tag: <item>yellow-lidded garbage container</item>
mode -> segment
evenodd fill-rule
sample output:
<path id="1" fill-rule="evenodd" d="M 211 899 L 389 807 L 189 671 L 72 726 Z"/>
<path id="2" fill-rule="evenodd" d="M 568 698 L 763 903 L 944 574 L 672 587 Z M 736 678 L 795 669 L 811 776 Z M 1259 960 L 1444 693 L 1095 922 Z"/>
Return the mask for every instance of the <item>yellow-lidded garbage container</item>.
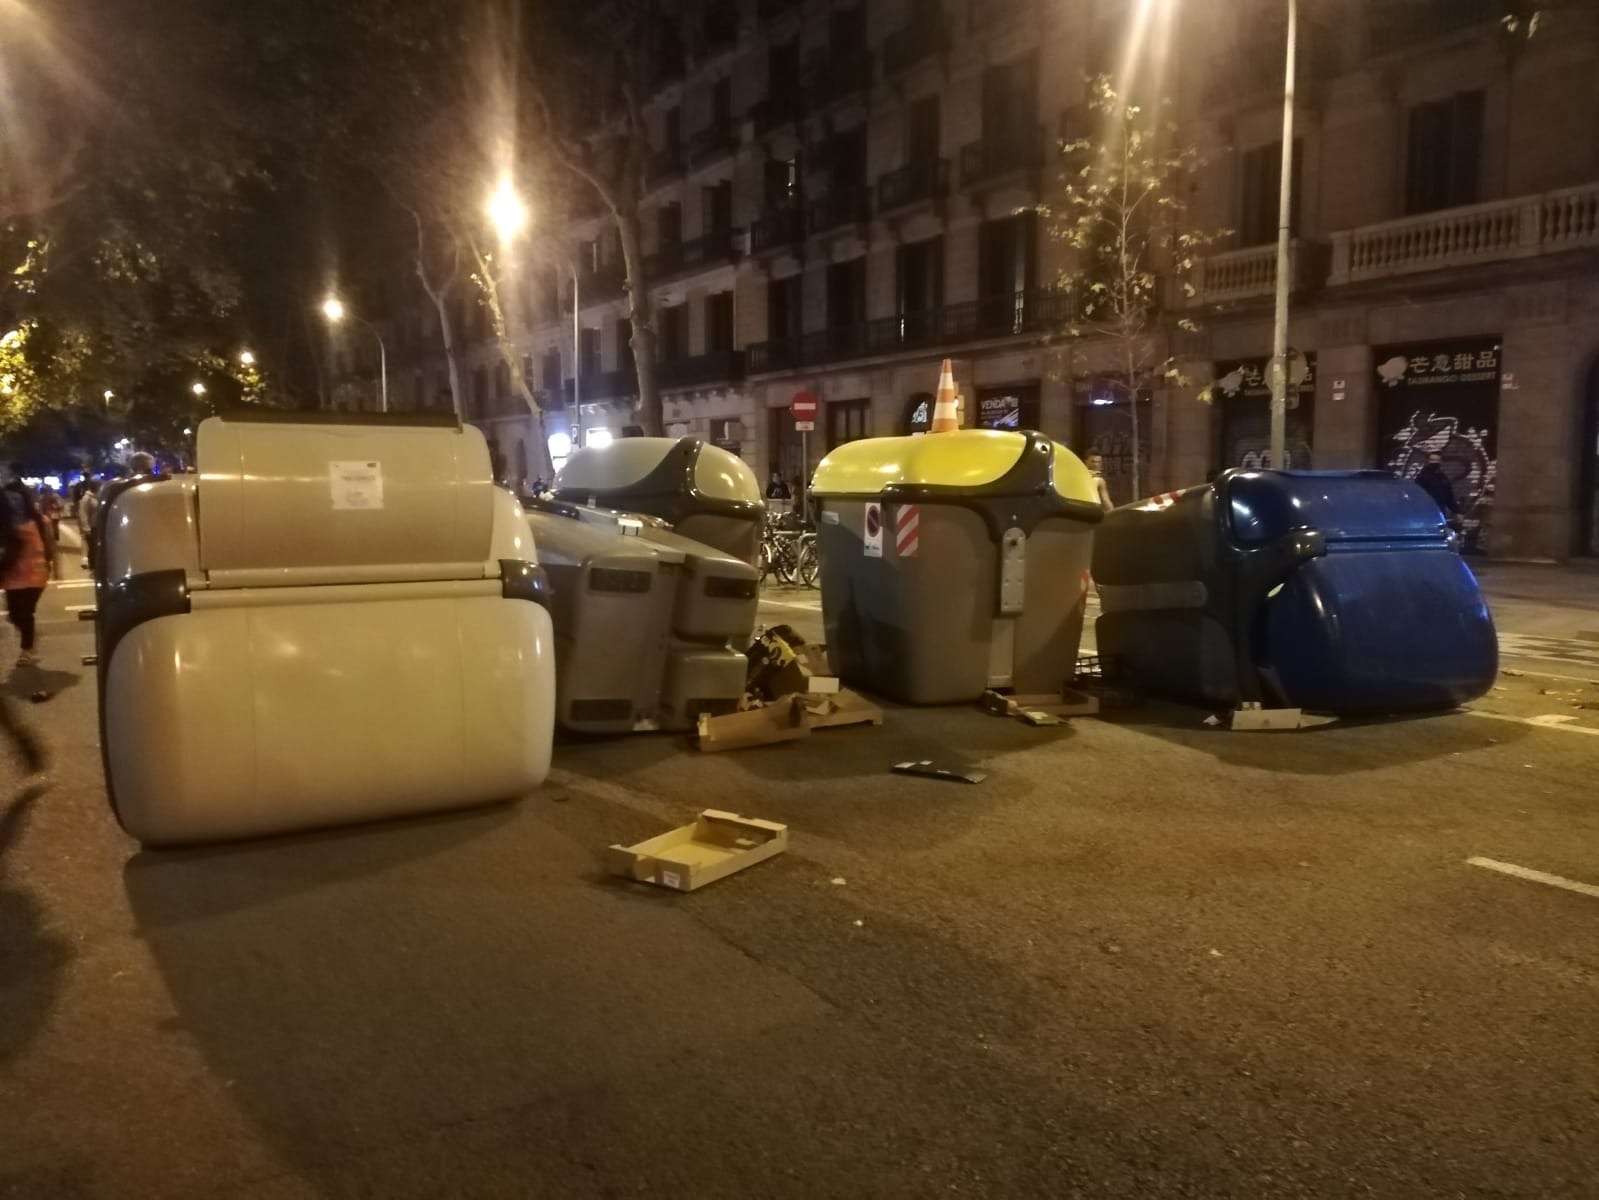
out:
<path id="1" fill-rule="evenodd" d="M 934 435 L 861 440 L 836 448 L 818 466 L 811 491 L 817 507 L 823 613 L 832 666 L 843 678 L 869 691 L 909 703 L 932 704 L 975 700 L 990 687 L 1028 693 L 1054 692 L 1073 675 L 1080 641 L 1094 528 L 1104 516 L 1090 474 L 1072 452 L 1035 432 L 965 430 Z"/>
<path id="2" fill-rule="evenodd" d="M 650 515 L 665 520 L 682 536 L 705 543 L 750 564 L 756 563 L 765 509 L 760 486 L 751 468 L 736 455 L 695 437 L 671 438 L 622 438 L 604 446 L 587 447 L 574 452 L 557 477 L 554 492 L 561 501 Z"/>

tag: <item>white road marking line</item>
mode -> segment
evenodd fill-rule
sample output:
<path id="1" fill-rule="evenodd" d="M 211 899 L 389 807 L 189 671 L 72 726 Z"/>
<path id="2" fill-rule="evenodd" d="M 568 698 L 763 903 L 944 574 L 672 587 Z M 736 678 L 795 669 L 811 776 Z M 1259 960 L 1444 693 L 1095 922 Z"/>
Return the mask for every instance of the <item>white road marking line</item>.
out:
<path id="1" fill-rule="evenodd" d="M 808 603 L 789 602 L 766 599 L 759 601 L 762 606 L 792 609 L 810 612 L 821 612 L 820 602 Z"/>
<path id="2" fill-rule="evenodd" d="M 1518 878 L 1541 883 L 1599 899 L 1599 886 L 1579 882 L 1543 872 L 1482 857 L 1472 857 L 1465 860 L 1467 864 L 1495 871 Z"/>
<path id="3" fill-rule="evenodd" d="M 95 582 L 91 579 L 76 579 L 72 580 L 56 581 L 52 586 L 56 588 L 64 589 L 93 587 Z"/>
<path id="4" fill-rule="evenodd" d="M 1594 736 L 1599 736 L 1599 728 L 1592 728 L 1578 725 L 1551 723 L 1534 718 L 1526 718 L 1476 709 L 1466 709 L 1465 712 L 1474 716 L 1522 724 L 1535 728 Z"/>

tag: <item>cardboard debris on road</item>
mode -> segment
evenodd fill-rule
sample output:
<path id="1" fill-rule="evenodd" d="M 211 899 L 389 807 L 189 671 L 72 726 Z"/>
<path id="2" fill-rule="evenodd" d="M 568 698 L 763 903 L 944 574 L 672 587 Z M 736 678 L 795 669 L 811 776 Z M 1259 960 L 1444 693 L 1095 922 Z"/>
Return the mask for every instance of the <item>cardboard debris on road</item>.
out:
<path id="1" fill-rule="evenodd" d="M 719 716 L 701 715 L 698 722 L 699 750 L 710 752 L 784 743 L 808 737 L 813 730 L 884 723 L 882 709 L 841 684 L 831 672 L 824 647 L 806 644 L 785 626 L 776 626 L 760 635 L 748 650 L 750 673 L 740 712 Z"/>
<path id="2" fill-rule="evenodd" d="M 1337 717 L 1304 713 L 1300 708 L 1283 708 L 1267 709 L 1258 704 L 1246 704 L 1230 714 L 1229 730 L 1250 732 L 1295 730 L 1322 726 L 1336 722 Z"/>
<path id="3" fill-rule="evenodd" d="M 608 870 L 615 875 L 687 893 L 784 852 L 788 844 L 788 826 L 718 810 L 705 810 L 696 821 L 630 847 L 612 845 L 608 852 Z"/>
<path id="4" fill-rule="evenodd" d="M 892 773 L 931 778 L 945 781 L 977 784 L 988 778 L 988 773 L 980 770 L 968 769 L 964 770 L 942 766 L 931 760 L 920 760 L 895 764 L 891 769 Z"/>
<path id="5" fill-rule="evenodd" d="M 981 708 L 992 714 L 1021 720 L 1032 725 L 1061 725 L 1066 718 L 1099 715 L 1100 705 L 1098 698 L 1086 692 L 1065 687 L 1059 694 L 1007 695 L 990 690 L 984 693 L 980 701 Z"/>

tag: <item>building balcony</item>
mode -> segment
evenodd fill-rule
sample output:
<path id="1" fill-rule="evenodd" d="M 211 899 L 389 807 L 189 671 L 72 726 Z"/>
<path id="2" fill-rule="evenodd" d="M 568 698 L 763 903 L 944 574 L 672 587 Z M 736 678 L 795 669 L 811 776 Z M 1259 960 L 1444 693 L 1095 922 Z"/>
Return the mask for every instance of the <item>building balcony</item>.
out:
<path id="1" fill-rule="evenodd" d="M 864 186 L 835 187 L 824 196 L 811 202 L 807 208 L 807 227 L 810 234 L 814 235 L 826 232 L 851 224 L 865 223 L 871 216 L 871 190 Z"/>
<path id="2" fill-rule="evenodd" d="M 1276 285 L 1277 247 L 1275 243 L 1215 254 L 1197 262 L 1191 282 L 1195 293 L 1186 300 L 1190 306 L 1212 305 L 1274 296 Z M 1312 245 L 1295 239 L 1290 245 L 1290 288 L 1297 292 L 1312 282 L 1310 267 Z"/>
<path id="3" fill-rule="evenodd" d="M 636 370 L 632 366 L 622 369 L 583 375 L 577 381 L 575 398 L 582 403 L 606 401 L 637 395 L 638 383 Z M 568 404 L 574 403 L 574 380 L 567 378 L 564 382 L 565 398 Z"/>
<path id="4" fill-rule="evenodd" d="M 750 255 L 755 256 L 779 252 L 793 247 L 804 240 L 804 216 L 802 207 L 796 200 L 768 207 L 750 226 Z"/>
<path id="5" fill-rule="evenodd" d="M 757 137 L 764 136 L 781 127 L 795 123 L 803 116 L 804 108 L 797 85 L 793 89 L 771 90 L 765 98 L 753 104 L 748 113 Z"/>
<path id="6" fill-rule="evenodd" d="M 813 111 L 868 90 L 872 84 L 873 64 L 871 53 L 862 47 L 843 47 L 834 52 L 824 52 L 810 57 L 801 73 L 801 93 L 808 107 Z"/>
<path id="7" fill-rule="evenodd" d="M 1415 44 L 1477 26 L 1497 26 L 1508 9 L 1503 0 L 1377 0 L 1369 6 L 1366 31 L 1366 51 L 1373 56 L 1406 50 Z"/>
<path id="8" fill-rule="evenodd" d="M 659 186 L 672 179 L 683 175 L 687 169 L 683 147 L 679 145 L 652 150 L 646 163 L 646 185 L 652 188 Z"/>
<path id="9" fill-rule="evenodd" d="M 860 358 L 943 349 L 959 344 L 1017 337 L 1036 337 L 1065 327 L 1073 320 L 1074 307 L 1071 294 L 1049 290 L 1025 290 L 990 298 L 901 314 L 809 333 L 800 337 L 758 343 L 748 348 L 748 370 L 751 375 L 792 370 Z"/>
<path id="10" fill-rule="evenodd" d="M 732 120 L 721 120 L 695 132 L 687 141 L 687 155 L 689 166 L 697 168 L 731 155 L 738 145 L 738 134 Z"/>
<path id="11" fill-rule="evenodd" d="M 877 185 L 877 207 L 879 215 L 948 196 L 950 168 L 949 160 L 940 158 L 913 162 L 880 176 Z"/>
<path id="12" fill-rule="evenodd" d="M 684 272 L 703 270 L 735 262 L 737 256 L 733 235 L 733 230 L 729 227 L 709 231 L 696 238 L 680 243 L 678 270 Z"/>
<path id="13" fill-rule="evenodd" d="M 926 60 L 947 52 L 951 44 L 949 25 L 940 12 L 933 19 L 915 19 L 905 27 L 890 34 L 884 41 L 882 51 L 882 70 L 885 79 L 895 76 Z"/>
<path id="14" fill-rule="evenodd" d="M 626 290 L 626 275 L 624 263 L 616 262 L 581 269 L 578 274 L 578 298 L 583 305 L 602 303 L 619 298 Z M 572 290 L 569 284 L 563 290 L 563 311 L 570 313 L 572 306 Z"/>
<path id="15" fill-rule="evenodd" d="M 652 252 L 645 255 L 644 262 L 646 274 L 652 282 L 676 274 L 682 267 L 683 246 L 681 242 L 671 242 L 662 245 Z"/>
<path id="16" fill-rule="evenodd" d="M 1036 124 L 1019 132 L 998 133 L 962 147 L 960 158 L 960 184 L 963 190 L 996 182 L 1016 174 L 1038 171 L 1043 163 L 1043 126 Z"/>
<path id="17" fill-rule="evenodd" d="M 1599 182 L 1537 195 L 1445 210 L 1333 234 L 1331 286 L 1539 256 L 1599 246 Z"/>
<path id="18" fill-rule="evenodd" d="M 732 48 L 737 42 L 739 30 L 739 13 L 737 3 L 732 0 L 718 0 L 707 8 L 701 30 L 701 45 L 703 56 L 710 57 Z"/>
<path id="19" fill-rule="evenodd" d="M 967 0 L 967 24 L 969 32 L 976 34 L 1001 27 L 1013 20 L 1026 16 L 1036 16 L 1039 10 L 1036 0 Z"/>
<path id="20" fill-rule="evenodd" d="M 740 351 L 718 351 L 691 357 L 657 363 L 657 374 L 660 386 L 666 388 L 700 387 L 740 381 L 745 375 L 745 354 Z"/>

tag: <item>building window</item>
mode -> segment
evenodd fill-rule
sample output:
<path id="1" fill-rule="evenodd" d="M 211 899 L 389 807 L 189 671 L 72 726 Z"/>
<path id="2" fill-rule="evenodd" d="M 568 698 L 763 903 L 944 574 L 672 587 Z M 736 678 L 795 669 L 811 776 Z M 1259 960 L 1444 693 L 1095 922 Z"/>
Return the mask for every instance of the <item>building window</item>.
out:
<path id="1" fill-rule="evenodd" d="M 560 391 L 562 384 L 562 373 L 561 356 L 559 350 L 552 348 L 545 352 L 542 359 L 542 389 L 552 397 Z"/>
<path id="2" fill-rule="evenodd" d="M 710 354 L 728 353 L 733 349 L 734 335 L 734 297 L 731 291 L 708 295 L 705 302 L 705 330 L 706 352 Z"/>
<path id="3" fill-rule="evenodd" d="M 897 254 L 897 293 L 901 341 L 914 343 L 926 340 L 936 332 L 937 314 L 943 303 L 944 243 L 941 237 L 899 247 Z"/>
<path id="4" fill-rule="evenodd" d="M 593 376 L 600 372 L 600 329 L 586 327 L 581 329 L 579 336 L 579 356 L 582 375 Z"/>
<path id="5" fill-rule="evenodd" d="M 1407 215 L 1472 204 L 1478 200 L 1485 94 L 1479 89 L 1410 108 L 1408 120 L 1405 192 L 1405 210 Z"/>
<path id="6" fill-rule="evenodd" d="M 1246 151 L 1242 157 L 1242 175 L 1240 185 L 1239 247 L 1249 247 L 1275 242 L 1278 230 L 1281 175 L 1281 140 Z M 1302 141 L 1296 138 L 1294 145 L 1290 207 L 1290 230 L 1293 237 L 1299 234 L 1302 185 Z"/>
<path id="7" fill-rule="evenodd" d="M 940 157 L 941 137 L 941 112 L 939 96 L 935 94 L 916 100 L 909 111 L 907 127 L 906 161 L 912 163 L 925 163 L 935 161 Z"/>
<path id="8" fill-rule="evenodd" d="M 869 437 L 870 421 L 870 399 L 855 400 L 829 402 L 826 407 L 828 446 L 829 450 L 851 441 Z"/>
<path id="9" fill-rule="evenodd" d="M 658 359 L 663 362 L 675 362 L 687 357 L 687 310 L 685 304 L 661 307 L 658 312 Z"/>
<path id="10" fill-rule="evenodd" d="M 487 370 L 480 366 L 474 369 L 472 397 L 473 406 L 472 417 L 481 418 L 487 411 L 489 382 Z"/>

